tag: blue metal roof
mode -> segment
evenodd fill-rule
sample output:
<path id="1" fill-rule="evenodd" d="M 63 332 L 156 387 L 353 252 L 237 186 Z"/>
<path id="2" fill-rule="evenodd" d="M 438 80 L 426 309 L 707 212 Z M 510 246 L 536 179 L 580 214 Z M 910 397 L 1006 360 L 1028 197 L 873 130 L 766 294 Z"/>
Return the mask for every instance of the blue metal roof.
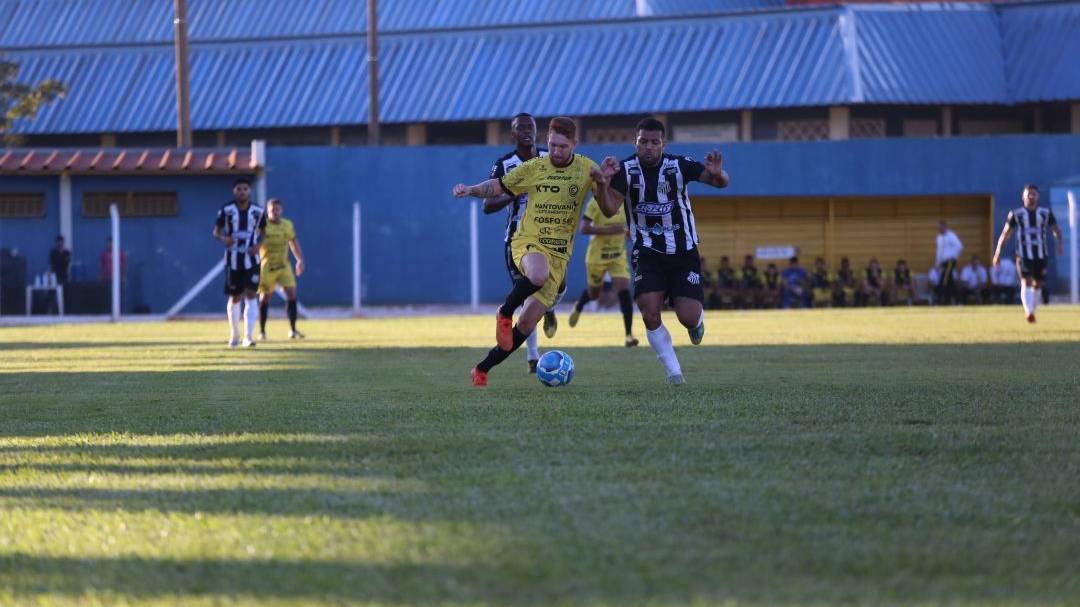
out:
<path id="1" fill-rule="evenodd" d="M 1038 11 L 1051 10 L 1061 24 L 1053 31 L 1059 49 L 1080 42 L 1064 40 L 1080 4 L 1008 7 L 1000 19 L 996 8 L 983 5 L 894 5 L 886 7 L 830 7 L 807 10 L 506 28 L 390 33 L 381 38 L 381 117 L 388 123 L 495 119 L 525 110 L 541 115 L 607 115 L 873 103 L 1010 103 L 1026 91 L 1044 98 L 1080 98 L 1077 54 L 1060 52 L 1050 62 L 1051 44 L 1020 44 L 1050 20 Z M 367 118 L 366 46 L 363 36 L 342 35 L 259 41 L 196 42 L 192 46 L 193 125 L 197 129 L 271 128 L 365 123 Z M 68 97 L 46 107 L 36 120 L 16 125 L 22 133 L 169 131 L 175 123 L 171 44 L 161 42 L 126 46 L 8 50 L 7 55 L 22 63 L 24 82 L 57 77 L 71 89 Z M 324 13 L 283 13 L 282 21 L 296 24 L 297 31 L 330 27 L 335 3 L 363 6 L 354 0 L 318 0 Z M 247 13 L 275 0 L 232 0 L 216 4 L 237 11 L 205 22 L 253 21 Z M 1065 86 L 1049 87 L 1037 61 L 1047 61 L 1053 78 L 1070 78 Z M 100 0 L 103 14 L 126 10 L 131 0 Z M 1003 26 L 1025 51 L 1018 54 L 1001 44 Z M 1017 72 L 1004 59 L 1012 55 L 1027 68 Z M 648 0 L 680 4 L 687 11 L 696 0 Z M 0 20 L 12 1 L 0 0 Z M 535 69 L 539 57 L 553 69 Z M 10 26 L 0 37 L 14 35 Z"/>
<path id="2" fill-rule="evenodd" d="M 1057 3 L 1050 4 L 1014 5 L 1001 7 L 1001 25 L 1006 67 L 1005 71 L 1010 97 L 1014 102 L 1030 102 L 1080 99 L 1080 3 Z"/>
<path id="3" fill-rule="evenodd" d="M 535 0 L 516 2 L 504 0 L 379 0 L 379 31 L 437 30 L 576 22 L 596 22 L 616 19 L 720 13 L 783 6 L 783 0 L 561 0 Z M 0 0 L 0 48 L 19 48 L 48 46 L 153 44 L 172 42 L 173 4 L 171 0 Z M 190 39 L 208 41 L 362 34 L 366 29 L 365 0 L 189 0 Z"/>
<path id="4" fill-rule="evenodd" d="M 996 14 L 982 5 L 953 5 L 858 7 L 851 12 L 854 17 L 853 31 L 858 54 L 854 66 L 861 90 L 860 101 L 905 104 L 952 102 L 975 103 L 1000 103 L 1007 99 L 1004 64 Z"/>

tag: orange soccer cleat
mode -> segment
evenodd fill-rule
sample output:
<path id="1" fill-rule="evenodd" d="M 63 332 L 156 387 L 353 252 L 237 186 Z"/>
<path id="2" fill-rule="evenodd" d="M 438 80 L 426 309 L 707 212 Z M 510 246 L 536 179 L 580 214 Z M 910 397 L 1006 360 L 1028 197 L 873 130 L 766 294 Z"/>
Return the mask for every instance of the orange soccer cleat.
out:
<path id="1" fill-rule="evenodd" d="M 1030 313 L 1027 317 L 1027 322 L 1032 323 L 1036 323 L 1036 318 L 1034 313 Z"/>
<path id="2" fill-rule="evenodd" d="M 487 387 L 487 373 L 480 370 L 474 367 L 471 371 L 471 375 L 472 385 L 475 387 Z"/>

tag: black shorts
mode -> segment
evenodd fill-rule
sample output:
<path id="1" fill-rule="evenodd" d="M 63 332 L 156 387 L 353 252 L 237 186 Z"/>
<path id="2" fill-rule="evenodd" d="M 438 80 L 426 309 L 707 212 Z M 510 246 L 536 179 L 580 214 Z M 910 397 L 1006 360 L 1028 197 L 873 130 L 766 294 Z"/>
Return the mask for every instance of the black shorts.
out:
<path id="1" fill-rule="evenodd" d="M 227 295 L 240 295 L 247 291 L 255 292 L 258 288 L 260 276 L 260 270 L 257 265 L 249 269 L 239 269 L 233 270 L 226 266 L 224 292 Z"/>
<path id="2" fill-rule="evenodd" d="M 1047 275 L 1047 259 L 1028 259 L 1022 256 L 1017 258 L 1017 266 L 1019 274 L 1022 278 L 1029 279 L 1041 282 L 1045 280 Z"/>
<path id="3" fill-rule="evenodd" d="M 511 282 L 514 283 L 523 276 L 520 271 L 516 266 L 514 262 L 511 250 L 511 245 L 509 241 L 506 240 L 504 248 L 504 256 L 507 269 Z"/>
<path id="4" fill-rule="evenodd" d="M 633 269 L 634 295 L 652 292 L 663 292 L 672 302 L 675 298 L 684 297 L 704 302 L 704 293 L 701 281 L 700 257 L 697 249 L 677 254 L 666 254 L 642 247 L 635 247 L 632 252 L 631 259 Z"/>

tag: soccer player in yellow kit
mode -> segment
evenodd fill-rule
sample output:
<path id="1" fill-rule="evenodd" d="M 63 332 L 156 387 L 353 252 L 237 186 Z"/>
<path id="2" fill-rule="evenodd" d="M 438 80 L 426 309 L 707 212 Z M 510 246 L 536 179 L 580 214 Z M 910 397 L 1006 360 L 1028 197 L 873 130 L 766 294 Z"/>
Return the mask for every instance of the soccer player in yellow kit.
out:
<path id="1" fill-rule="evenodd" d="M 589 191 L 593 192 L 604 214 L 609 217 L 617 214 L 619 201 L 609 196 L 607 187 L 616 169 L 616 160 L 609 158 L 600 166 L 585 156 L 574 154 L 576 143 L 576 126 L 570 118 L 556 117 L 549 122 L 548 156 L 530 159 L 502 177 L 471 186 L 457 184 L 453 189 L 454 196 L 488 198 L 506 193 L 516 196 L 528 192 L 529 202 L 511 240 L 511 256 L 523 276 L 517 280 L 497 314 L 496 337 L 497 344 L 471 372 L 473 386 L 486 386 L 489 370 L 504 360 L 524 342 L 546 310 L 553 305 L 571 255 L 578 222 Z M 523 308 L 514 326 L 512 314 L 523 303 Z"/>
<path id="2" fill-rule="evenodd" d="M 305 336 L 296 329 L 297 310 L 296 287 L 296 277 L 302 274 L 304 270 L 303 255 L 292 222 L 282 216 L 283 206 L 279 199 L 275 198 L 268 201 L 267 220 L 260 244 L 261 268 L 260 267 L 259 304 L 260 340 L 266 340 L 265 329 L 270 301 L 278 285 L 282 286 L 287 298 L 287 313 L 290 325 L 289 339 L 301 339 Z M 290 249 L 296 260 L 296 268 L 295 277 L 289 263 L 289 253 Z"/>
<path id="3" fill-rule="evenodd" d="M 574 328 L 579 320 L 583 307 L 591 300 L 600 297 L 605 274 L 611 276 L 612 286 L 618 296 L 623 317 L 625 333 L 625 346 L 630 347 L 637 346 L 639 342 L 632 334 L 633 306 L 630 294 L 630 276 L 626 252 L 627 226 L 624 208 L 621 204 L 616 215 L 610 218 L 605 216 L 594 198 L 588 205 L 581 223 L 581 233 L 591 235 L 586 257 L 587 288 L 581 294 L 569 318 L 569 325 Z"/>

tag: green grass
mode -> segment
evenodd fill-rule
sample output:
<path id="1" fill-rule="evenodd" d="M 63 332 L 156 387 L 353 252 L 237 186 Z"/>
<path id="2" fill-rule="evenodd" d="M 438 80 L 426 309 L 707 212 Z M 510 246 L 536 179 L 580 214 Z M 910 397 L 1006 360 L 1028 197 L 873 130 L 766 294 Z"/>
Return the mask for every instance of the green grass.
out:
<path id="1" fill-rule="evenodd" d="M 1024 323 L 1018 308 L 710 313 L 705 344 L 695 348 L 669 318 L 689 385 L 670 389 L 650 348 L 623 349 L 617 315 L 586 315 L 576 330 L 562 325 L 553 345 L 574 355 L 578 375 L 567 389 L 546 389 L 526 374 L 519 352 L 492 373 L 488 390 L 471 389 L 466 372 L 492 343 L 492 323 L 487 316 L 310 322 L 306 342 L 272 341 L 250 352 L 223 347 L 224 322 L 0 328 L 0 605 L 150 604 L 154 605 L 505 604 L 661 605 L 879 603 L 904 604 L 1076 604 L 1080 594 L 1080 308 L 1041 308 L 1037 326 Z M 283 321 L 273 320 L 271 338 L 283 335 Z"/>

